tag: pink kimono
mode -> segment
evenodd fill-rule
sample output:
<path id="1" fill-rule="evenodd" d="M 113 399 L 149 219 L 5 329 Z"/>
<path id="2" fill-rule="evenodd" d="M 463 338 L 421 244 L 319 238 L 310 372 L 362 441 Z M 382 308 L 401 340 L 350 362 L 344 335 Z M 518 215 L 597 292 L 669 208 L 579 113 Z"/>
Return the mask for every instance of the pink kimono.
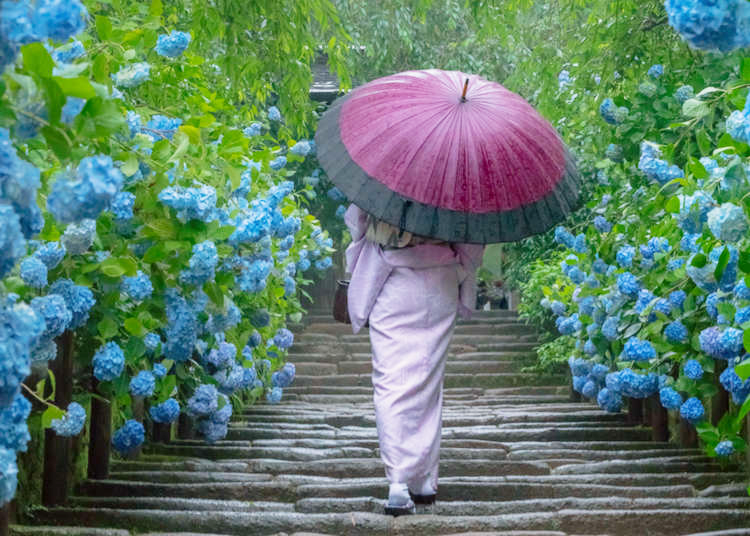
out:
<path id="1" fill-rule="evenodd" d="M 385 250 L 379 245 L 365 239 L 368 215 L 353 204 L 346 212 L 345 219 L 352 236 L 352 242 L 346 252 L 347 270 L 352 274 L 348 294 L 349 311 L 355 334 L 369 320 L 373 359 L 374 402 L 381 454 L 389 482 L 419 485 L 428 480 L 437 491 L 442 409 L 442 389 L 447 350 L 453 334 L 457 311 L 468 317 L 475 306 L 476 294 L 475 273 L 481 261 L 484 248 L 480 245 L 460 244 L 445 245 L 423 244 L 399 249 Z"/>

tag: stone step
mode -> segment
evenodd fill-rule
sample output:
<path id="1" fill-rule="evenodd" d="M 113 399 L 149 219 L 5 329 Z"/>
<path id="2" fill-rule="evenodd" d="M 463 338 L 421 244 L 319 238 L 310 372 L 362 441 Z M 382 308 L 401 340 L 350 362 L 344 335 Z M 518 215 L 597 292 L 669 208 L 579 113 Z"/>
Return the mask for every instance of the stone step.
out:
<path id="1" fill-rule="evenodd" d="M 531 353 L 539 344 L 534 341 L 520 341 L 514 337 L 510 337 L 505 340 L 503 338 L 489 337 L 465 336 L 465 342 L 457 337 L 449 347 L 448 351 L 454 354 L 480 352 L 506 352 L 513 351 Z M 330 344 L 326 343 L 295 343 L 289 350 L 289 356 L 309 354 L 318 354 L 371 353 L 370 342 L 352 342 L 347 344 L 341 343 Z M 295 357 L 289 357 L 294 361 Z"/>
<path id="2" fill-rule="evenodd" d="M 536 330 L 531 326 L 516 320 L 497 322 L 478 322 L 466 324 L 462 323 L 457 325 L 454 331 L 455 336 L 474 335 L 527 335 L 536 336 Z M 353 334 L 350 326 L 341 324 L 315 323 L 307 326 L 306 330 L 298 337 L 300 342 L 332 337 L 348 341 L 369 341 L 369 329 L 362 329 L 358 334 Z"/>
<path id="3" fill-rule="evenodd" d="M 446 375 L 451 376 L 454 374 L 469 373 L 505 373 L 518 372 L 522 365 L 516 361 L 508 360 L 460 361 L 460 362 L 449 360 L 446 364 Z M 302 369 L 297 365 L 297 374 L 306 374 L 322 375 L 331 374 L 372 374 L 372 365 L 371 361 L 357 361 L 348 362 L 344 361 L 338 363 L 337 369 L 330 372 L 331 368 L 326 368 L 322 362 L 318 368 L 308 365 Z"/>
<path id="4" fill-rule="evenodd" d="M 158 465 L 140 470 L 113 471 L 110 477 L 114 480 L 130 480 L 167 483 L 202 482 L 257 481 L 262 474 L 264 479 L 269 475 L 300 475 L 323 476 L 341 479 L 370 477 L 381 473 L 383 469 L 381 460 L 376 458 L 367 459 L 357 458 L 330 458 L 325 460 L 300 462 L 271 459 L 261 459 L 249 461 L 243 471 L 231 473 L 202 470 L 192 470 L 182 471 Z M 443 456 L 440 462 L 440 477 L 468 476 L 550 475 L 550 467 L 545 463 L 508 461 L 492 459 L 453 459 Z"/>
<path id="5" fill-rule="evenodd" d="M 445 377 L 444 384 L 446 388 L 459 387 L 480 387 L 487 388 L 529 385 L 565 385 L 567 381 L 567 376 L 551 376 L 526 373 L 479 373 L 454 373 Z M 295 387 L 316 386 L 372 386 L 372 378 L 370 374 L 303 375 L 298 373 L 294 380 Z"/>
<path id="6" fill-rule="evenodd" d="M 715 508 L 731 510 L 735 509 L 750 508 L 750 498 L 729 498 L 713 499 L 681 497 L 677 498 L 631 498 L 609 497 L 577 498 L 551 498 L 504 501 L 443 501 L 439 495 L 437 502 L 429 510 L 429 514 L 441 516 L 486 516 L 543 512 L 553 512 L 565 509 L 588 510 L 607 510 L 611 509 L 639 511 L 661 509 L 704 509 Z M 353 497 L 351 498 L 308 498 L 299 500 L 295 505 L 295 511 L 307 513 L 334 513 L 359 512 L 384 513 L 384 499 L 374 497 Z"/>
<path id="7" fill-rule="evenodd" d="M 476 439 L 505 442 L 510 441 L 606 441 L 645 441 L 651 438 L 651 430 L 643 428 L 619 427 L 612 426 L 590 429 L 566 428 L 547 426 L 534 429 L 521 428 L 515 429 L 500 429 L 496 427 L 476 428 L 461 427 L 457 428 L 444 428 L 441 435 L 445 439 Z M 371 428 L 348 429 L 344 430 L 295 430 L 269 429 L 257 427 L 238 427 L 229 429 L 227 439 L 236 440 L 281 439 L 285 440 L 306 439 L 334 439 L 368 441 L 372 444 L 377 444 L 377 435 L 375 430 Z"/>
<path id="8" fill-rule="evenodd" d="M 503 362 L 515 363 L 521 366 L 529 366 L 533 364 L 535 355 L 533 351 L 528 349 L 516 350 L 503 350 L 483 352 L 478 352 L 472 351 L 448 353 L 447 364 L 466 361 Z M 347 363 L 372 363 L 372 352 L 359 352 L 347 353 L 341 348 L 333 347 L 324 352 L 316 351 L 289 354 L 288 360 L 298 365 L 304 363 L 336 364 Z"/>

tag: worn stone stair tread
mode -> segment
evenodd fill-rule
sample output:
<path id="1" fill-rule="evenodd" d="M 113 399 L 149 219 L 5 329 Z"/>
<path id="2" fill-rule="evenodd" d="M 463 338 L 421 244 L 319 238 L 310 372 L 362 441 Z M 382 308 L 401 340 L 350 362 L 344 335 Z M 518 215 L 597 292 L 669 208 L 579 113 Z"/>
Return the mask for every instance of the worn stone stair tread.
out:
<path id="1" fill-rule="evenodd" d="M 63 520 L 74 518 L 90 525 L 113 525 L 139 531 L 146 527 L 151 531 L 168 530 L 216 534 L 245 535 L 251 525 L 257 535 L 272 535 L 280 532 L 309 531 L 346 535 L 379 534 L 398 534 L 404 536 L 431 534 L 441 535 L 471 532 L 524 531 L 560 531 L 564 533 L 627 535 L 633 535 L 633 510 L 612 510 L 594 511 L 567 509 L 556 512 L 537 512 L 530 514 L 511 514 L 495 516 L 446 516 L 420 515 L 395 518 L 371 513 L 356 512 L 341 514 L 305 514 L 281 512 L 244 513 L 240 512 L 168 512 L 160 510 L 70 509 L 60 508 L 43 513 L 42 517 L 52 516 Z M 750 521 L 750 512 L 745 510 L 704 509 L 642 510 L 638 515 L 638 533 L 659 536 L 674 536 L 682 533 L 687 525 L 693 530 L 735 528 Z"/>
<path id="2" fill-rule="evenodd" d="M 684 536 L 750 536 L 750 528 L 741 528 L 737 529 L 731 529 L 715 531 L 709 532 L 693 533 Z"/>
<path id="3" fill-rule="evenodd" d="M 131 536 L 130 531 L 125 529 L 97 528 L 74 526 L 46 526 L 42 525 L 34 526 L 10 525 L 9 530 L 10 536 Z"/>
<path id="4" fill-rule="evenodd" d="M 270 511 L 294 511 L 294 503 L 288 502 L 254 501 L 222 500 L 215 500 L 195 498 L 157 497 L 95 497 L 73 496 L 71 500 L 71 506 L 82 507 L 92 507 L 126 509 L 149 509 L 174 510 L 207 511 L 243 511 L 247 512 Z"/>

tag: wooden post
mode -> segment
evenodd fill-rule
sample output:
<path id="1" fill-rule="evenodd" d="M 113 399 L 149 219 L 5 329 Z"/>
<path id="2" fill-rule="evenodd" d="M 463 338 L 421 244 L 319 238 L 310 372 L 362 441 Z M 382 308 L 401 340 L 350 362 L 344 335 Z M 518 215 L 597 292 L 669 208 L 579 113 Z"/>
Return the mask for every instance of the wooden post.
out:
<path id="1" fill-rule="evenodd" d="M 715 394 L 711 401 L 711 421 L 713 425 L 717 425 L 719 421 L 729 410 L 729 393 L 720 385 L 719 376 L 727 367 L 727 362 L 722 360 L 715 360 L 715 365 L 714 382 L 719 391 Z"/>
<path id="2" fill-rule="evenodd" d="M 627 423 L 635 425 L 642 425 L 644 421 L 643 399 L 628 398 L 628 410 Z"/>
<path id="3" fill-rule="evenodd" d="M 111 428 L 112 424 L 111 405 L 109 401 L 104 398 L 92 397 L 91 408 L 91 417 L 88 462 L 88 479 L 106 479 L 109 475 L 110 445 L 112 432 Z M 95 379 L 93 388 L 94 392 L 98 392 L 98 383 Z"/>
<path id="4" fill-rule="evenodd" d="M 652 430 L 652 440 L 658 442 L 665 442 L 669 441 L 669 418 L 667 410 L 662 407 L 658 394 L 653 394 L 648 400 L 650 411 L 650 423 Z"/>
<path id="5" fill-rule="evenodd" d="M 146 409 L 145 397 L 141 396 L 132 396 L 131 400 L 132 400 L 131 404 L 133 415 L 133 419 L 144 425 Z M 141 454 L 142 450 L 142 445 L 128 452 L 126 458 L 129 459 L 135 459 Z"/>
<path id="6" fill-rule="evenodd" d="M 70 483 L 71 469 L 71 443 L 70 438 L 58 436 L 52 429 L 46 429 L 45 434 L 44 459 L 44 470 L 42 488 L 42 502 L 44 506 L 50 507 L 64 504 L 67 500 Z M 74 340 L 72 332 L 67 331 L 57 338 L 58 353 L 57 358 L 50 364 L 50 368 L 54 374 L 56 379 L 55 404 L 62 409 L 66 409 L 72 400 L 73 352 Z"/>
<path id="7" fill-rule="evenodd" d="M 680 427 L 679 431 L 680 435 L 680 443 L 682 447 L 691 448 L 697 447 L 698 443 L 698 438 L 697 433 L 694 426 L 689 422 L 684 419 L 680 419 Z"/>
<path id="8" fill-rule="evenodd" d="M 10 501 L 4 505 L 5 506 L 0 507 L 0 536 L 9 536 L 10 532 L 9 530 L 10 520 Z"/>
<path id="9" fill-rule="evenodd" d="M 179 417 L 178 426 L 178 439 L 193 439 L 196 437 L 196 433 L 193 421 L 187 414 L 181 413 Z"/>
<path id="10" fill-rule="evenodd" d="M 171 440 L 171 431 L 172 425 L 170 424 L 153 422 L 152 431 L 153 441 L 165 444 L 168 444 Z"/>

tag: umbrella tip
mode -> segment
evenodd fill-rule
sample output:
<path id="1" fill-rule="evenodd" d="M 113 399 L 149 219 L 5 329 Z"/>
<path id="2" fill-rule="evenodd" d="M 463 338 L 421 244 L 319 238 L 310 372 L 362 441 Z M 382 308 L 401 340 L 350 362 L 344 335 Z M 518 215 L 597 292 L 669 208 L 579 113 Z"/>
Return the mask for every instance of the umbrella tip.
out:
<path id="1" fill-rule="evenodd" d="M 469 78 L 467 77 L 465 81 L 465 82 L 462 95 L 461 98 L 461 102 L 465 102 L 467 101 L 466 96 L 467 91 L 469 82 Z"/>

